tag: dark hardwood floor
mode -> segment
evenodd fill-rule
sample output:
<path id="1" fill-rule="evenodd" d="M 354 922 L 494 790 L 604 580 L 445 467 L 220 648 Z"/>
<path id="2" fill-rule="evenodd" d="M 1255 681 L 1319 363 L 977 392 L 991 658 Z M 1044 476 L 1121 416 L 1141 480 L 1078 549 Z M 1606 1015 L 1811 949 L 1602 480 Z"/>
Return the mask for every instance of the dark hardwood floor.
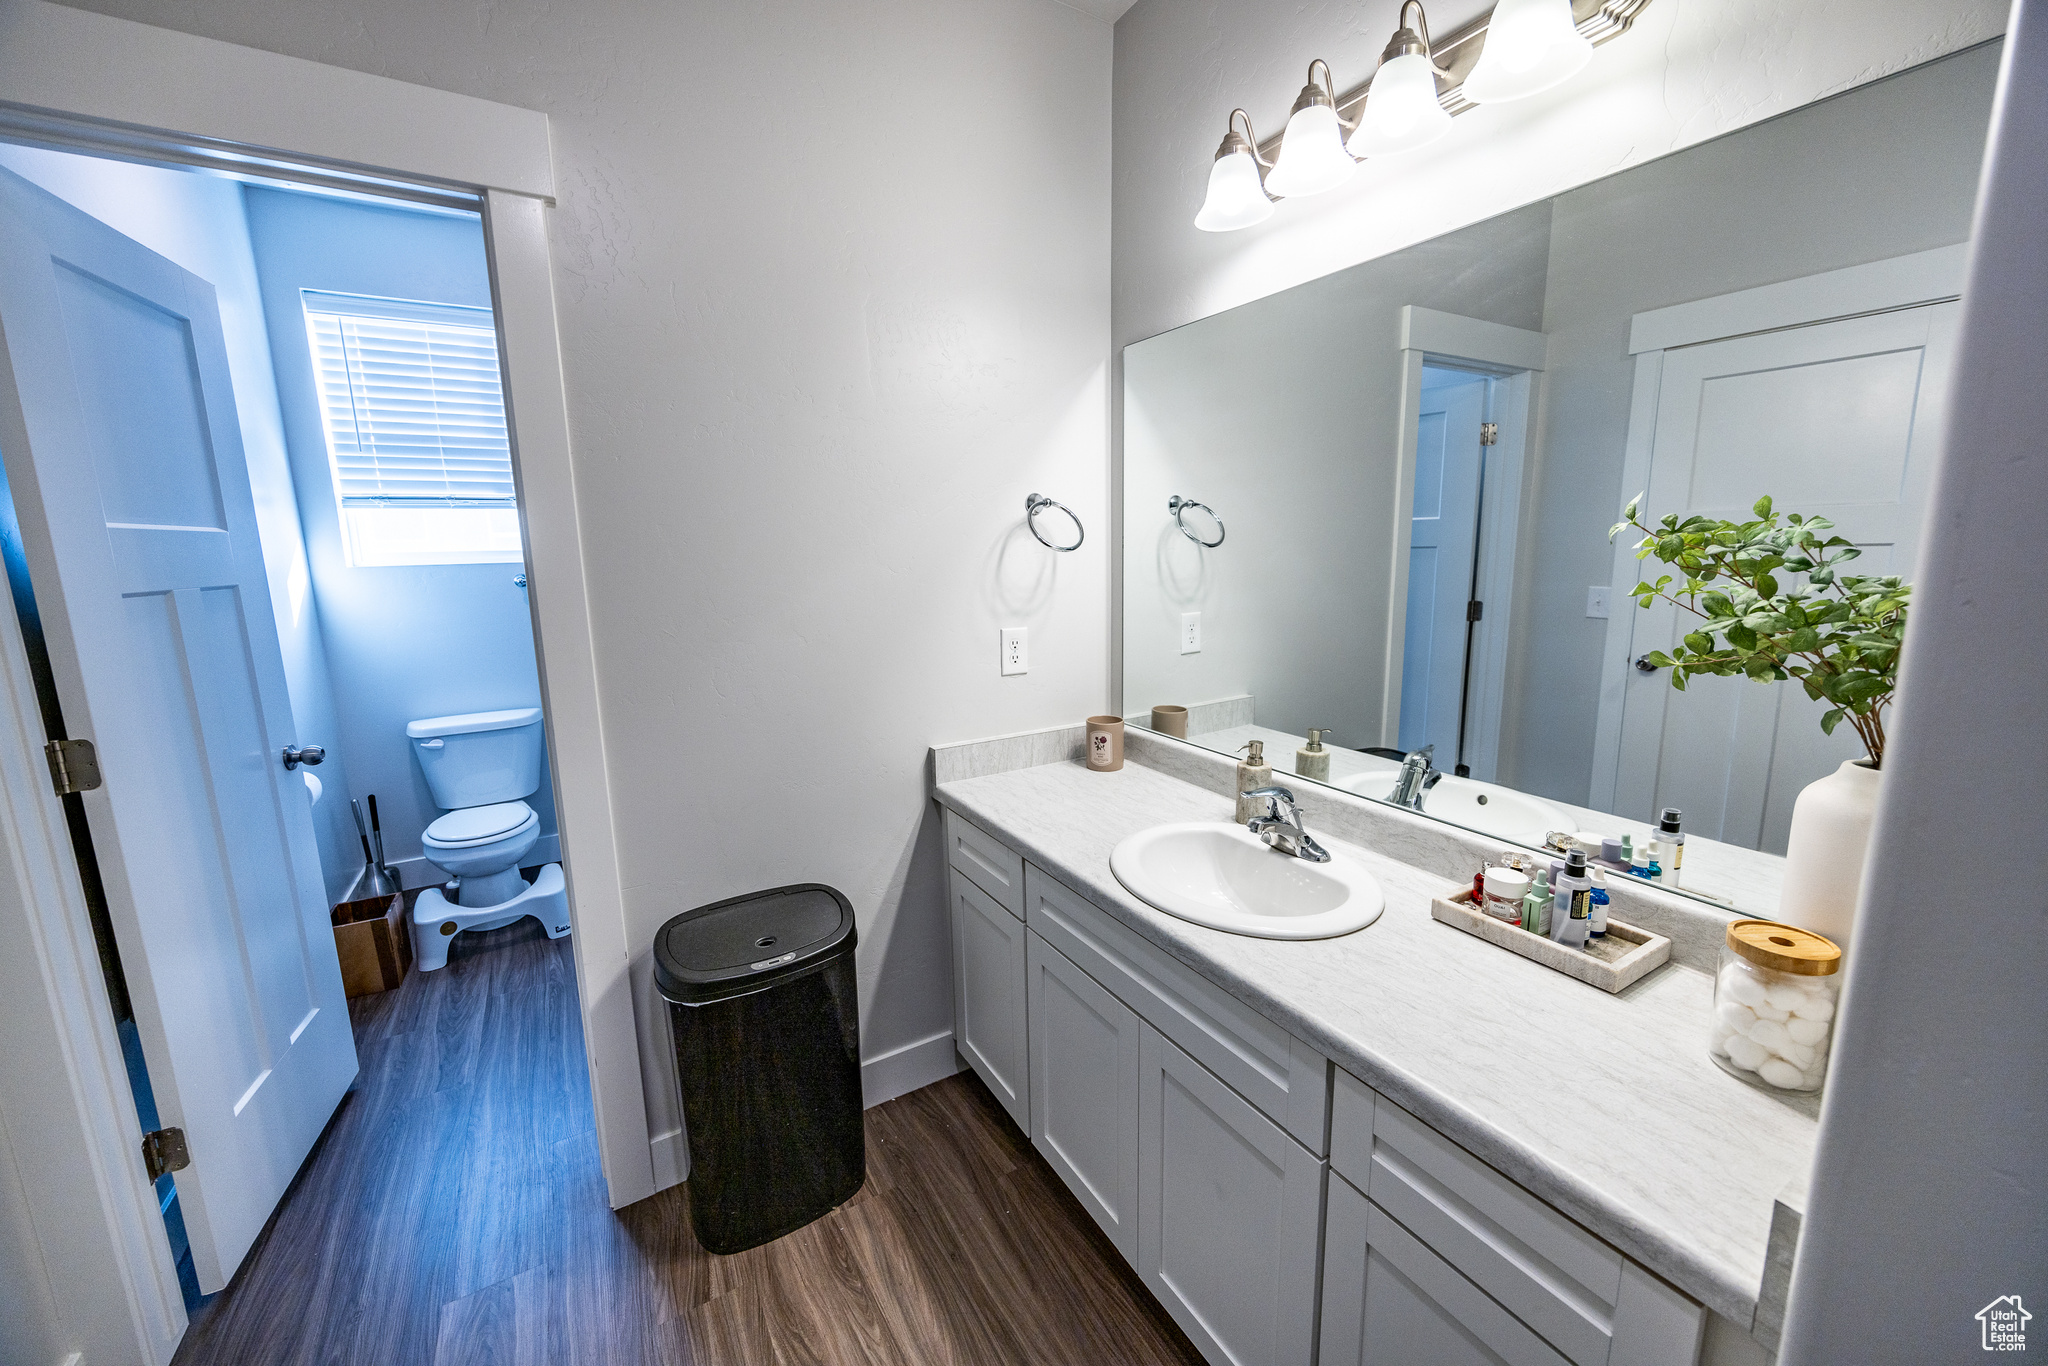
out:
<path id="1" fill-rule="evenodd" d="M 444 971 L 410 975 L 398 990 L 351 1002 L 363 1072 L 235 1281 L 200 1309 L 175 1359 L 178 1366 L 654 1366 L 848 1366 L 1040 1363 L 1192 1366 L 1201 1359 L 978 1080 L 966 1073 L 867 1112 L 868 1183 L 847 1205 L 788 1238 L 729 1258 L 704 1253 L 690 1234 L 683 1186 L 616 1213 L 608 1208 L 596 1150 L 568 941 L 549 942 L 532 920 L 489 935 L 462 934 Z"/>

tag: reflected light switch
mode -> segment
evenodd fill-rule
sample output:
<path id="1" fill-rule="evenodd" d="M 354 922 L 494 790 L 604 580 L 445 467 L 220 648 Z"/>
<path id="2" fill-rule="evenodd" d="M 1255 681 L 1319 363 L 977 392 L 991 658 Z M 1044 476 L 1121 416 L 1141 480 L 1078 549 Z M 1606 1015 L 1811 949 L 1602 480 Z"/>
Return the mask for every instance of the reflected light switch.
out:
<path id="1" fill-rule="evenodd" d="M 1587 591 L 1585 611 L 1584 615 L 1588 618 L 1599 618 L 1604 619 L 1610 617 L 1610 586 L 1590 586 Z"/>

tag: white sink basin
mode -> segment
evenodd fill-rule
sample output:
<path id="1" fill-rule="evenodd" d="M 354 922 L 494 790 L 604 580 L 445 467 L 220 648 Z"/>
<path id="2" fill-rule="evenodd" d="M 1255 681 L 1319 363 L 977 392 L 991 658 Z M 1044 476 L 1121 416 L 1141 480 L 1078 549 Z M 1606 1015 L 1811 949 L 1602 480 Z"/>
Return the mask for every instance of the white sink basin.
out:
<path id="1" fill-rule="evenodd" d="M 1111 871 L 1132 894 L 1153 907 L 1196 924 L 1243 935 L 1279 939 L 1316 939 L 1346 934 L 1369 925 L 1381 915 L 1385 901 L 1379 883 L 1353 859 L 1333 848 L 1331 862 L 1319 864 L 1274 850 L 1244 828 L 1220 821 L 1163 825 L 1144 830 L 1122 841 L 1111 853 Z"/>
<path id="2" fill-rule="evenodd" d="M 1506 841 L 1541 847 L 1549 831 L 1575 829 L 1572 818 L 1561 808 L 1539 798 L 1490 783 L 1446 774 L 1423 796 L 1424 813 Z M 1393 777 L 1369 773 L 1342 784 L 1349 790 L 1384 801 L 1394 787 Z"/>

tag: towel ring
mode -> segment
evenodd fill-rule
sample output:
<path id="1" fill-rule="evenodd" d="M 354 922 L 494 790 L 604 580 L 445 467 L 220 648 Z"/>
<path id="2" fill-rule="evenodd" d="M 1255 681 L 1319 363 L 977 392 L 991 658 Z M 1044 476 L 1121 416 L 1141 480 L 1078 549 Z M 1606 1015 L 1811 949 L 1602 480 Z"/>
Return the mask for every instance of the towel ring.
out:
<path id="1" fill-rule="evenodd" d="M 1206 504 L 1174 495 L 1168 499 L 1168 510 L 1173 513 L 1176 524 L 1183 534 L 1196 543 L 1206 548 L 1220 547 L 1225 538 L 1226 530 L 1222 519 Z M 1209 516 L 1217 524 L 1218 534 L 1214 541 L 1204 540 L 1187 526 L 1182 519 L 1184 512 L 1191 508 L 1198 508 Z"/>
<path id="2" fill-rule="evenodd" d="M 1059 552 L 1070 552 L 1079 548 L 1085 539 L 1085 529 L 1078 516 L 1063 504 L 1036 493 L 1030 493 L 1026 500 L 1027 523 L 1034 537 L 1049 549 Z M 1070 518 L 1076 528 L 1076 536 L 1072 545 L 1058 545 L 1049 540 L 1037 528 L 1035 518 L 1038 513 L 1047 507 L 1056 508 Z"/>

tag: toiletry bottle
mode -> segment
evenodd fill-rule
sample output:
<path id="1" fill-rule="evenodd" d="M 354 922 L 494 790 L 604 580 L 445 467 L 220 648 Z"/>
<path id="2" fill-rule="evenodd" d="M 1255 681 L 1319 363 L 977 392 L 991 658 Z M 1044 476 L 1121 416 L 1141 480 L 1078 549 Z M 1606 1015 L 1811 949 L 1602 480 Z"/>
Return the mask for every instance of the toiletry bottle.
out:
<path id="1" fill-rule="evenodd" d="M 1236 822 L 1242 826 L 1262 813 L 1259 802 L 1246 799 L 1242 794 L 1251 790 L 1271 785 L 1272 771 L 1263 754 L 1263 742 L 1255 739 L 1240 748 L 1248 751 L 1247 758 L 1239 762 L 1236 769 Z"/>
<path id="2" fill-rule="evenodd" d="M 1622 871 L 1628 871 L 1633 862 L 1633 837 L 1625 832 L 1619 839 L 1619 865 Z"/>
<path id="3" fill-rule="evenodd" d="M 1590 883 L 1591 921 L 1589 937 L 1598 940 L 1607 935 L 1610 898 L 1607 888 L 1605 869 L 1595 868 L 1589 872 Z"/>
<path id="4" fill-rule="evenodd" d="M 1576 849 L 1568 856 L 1565 873 L 1559 884 L 1559 895 L 1556 903 L 1564 914 L 1564 924 L 1553 933 L 1553 939 L 1567 947 L 1583 949 L 1587 942 L 1591 926 L 1591 882 L 1584 852 Z"/>
<path id="5" fill-rule="evenodd" d="M 1622 837 L 1602 836 L 1599 862 L 1606 867 L 1625 869 L 1628 863 L 1622 854 Z"/>
<path id="6" fill-rule="evenodd" d="M 1480 869 L 1474 876 L 1471 889 L 1471 903 L 1474 909 L 1483 911 L 1485 907 L 1485 875 L 1487 870 L 1483 862 Z"/>
<path id="7" fill-rule="evenodd" d="M 1326 730 L 1312 728 L 1307 731 L 1308 740 L 1306 745 L 1297 749 L 1295 773 L 1299 776 L 1318 781 L 1328 781 L 1330 767 L 1330 750 L 1321 742 Z"/>
<path id="8" fill-rule="evenodd" d="M 1630 854 L 1630 875 L 1645 879 L 1649 878 L 1650 853 L 1647 846 L 1649 841 L 1646 837 L 1635 842 Z"/>
<path id="9" fill-rule="evenodd" d="M 1571 890 L 1563 884 L 1563 878 L 1553 884 L 1552 900 L 1548 912 L 1547 936 L 1554 942 L 1567 945 L 1571 916 Z"/>
<path id="10" fill-rule="evenodd" d="M 1485 909 L 1487 914 L 1510 925 L 1521 925 L 1523 917 L 1523 905 L 1531 885 L 1530 878 L 1510 866 L 1488 866 L 1484 876 L 1486 895 Z"/>
<path id="11" fill-rule="evenodd" d="M 1647 860 L 1646 879 L 1654 881 L 1661 880 L 1663 871 L 1661 863 L 1661 851 L 1653 836 L 1645 839 L 1647 847 L 1646 856 Z"/>
<path id="12" fill-rule="evenodd" d="M 1548 923 L 1548 909 L 1552 894 L 1549 884 L 1547 870 L 1537 869 L 1533 883 L 1523 902 L 1522 928 L 1536 934 L 1546 934 Z"/>
<path id="13" fill-rule="evenodd" d="M 1658 851 L 1663 871 L 1663 882 L 1675 888 L 1680 884 L 1680 874 L 1686 837 L 1681 828 L 1681 811 L 1676 808 L 1664 808 L 1660 818 Z"/>

